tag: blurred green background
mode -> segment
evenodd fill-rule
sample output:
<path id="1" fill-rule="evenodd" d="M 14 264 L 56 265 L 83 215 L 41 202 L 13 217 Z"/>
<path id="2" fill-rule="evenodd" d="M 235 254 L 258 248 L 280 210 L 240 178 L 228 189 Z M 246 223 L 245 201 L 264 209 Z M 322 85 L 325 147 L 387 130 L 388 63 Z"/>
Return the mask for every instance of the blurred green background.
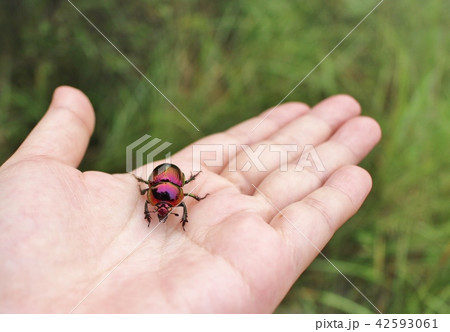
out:
<path id="1" fill-rule="evenodd" d="M 173 143 L 174 151 L 205 135 L 223 130 L 276 104 L 376 5 L 379 1 L 341 0 L 314 1 L 270 0 L 251 1 L 223 0 L 160 1 L 152 0 L 128 1 L 105 1 L 72 0 L 138 68 L 148 76 L 202 131 L 197 132 L 93 29 L 67 1 L 9 1 L 0 3 L 0 163 L 4 162 L 19 145 L 46 110 L 53 90 L 58 85 L 67 84 L 80 88 L 89 96 L 96 110 L 97 122 L 91 144 L 81 168 L 115 172 L 125 172 L 125 146 L 147 133 Z M 450 203 L 450 157 L 448 145 L 450 140 L 449 51 L 450 1 L 386 0 L 287 99 L 303 101 L 312 105 L 332 94 L 347 93 L 359 100 L 364 114 L 377 118 L 383 129 L 383 140 L 362 164 L 374 177 L 374 189 L 359 213 L 339 231 L 323 252 L 383 313 L 450 313 Z M 276 311 L 280 313 L 371 313 L 373 309 L 326 260 L 318 258 L 298 281 Z"/>

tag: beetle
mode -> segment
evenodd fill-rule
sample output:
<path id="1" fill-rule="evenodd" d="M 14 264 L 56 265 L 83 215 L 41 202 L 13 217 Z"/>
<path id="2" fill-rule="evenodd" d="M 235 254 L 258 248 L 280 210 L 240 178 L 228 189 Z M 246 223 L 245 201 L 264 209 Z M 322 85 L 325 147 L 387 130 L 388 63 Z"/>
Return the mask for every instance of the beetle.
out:
<path id="1" fill-rule="evenodd" d="M 200 201 L 210 194 L 206 194 L 204 197 L 200 197 L 191 193 L 185 194 L 183 190 L 184 185 L 194 180 L 201 173 L 199 172 L 194 175 L 191 174 L 190 178 L 186 180 L 184 174 L 177 165 L 169 163 L 164 163 L 154 168 L 147 181 L 139 177 L 135 176 L 138 182 L 142 182 L 148 185 L 148 188 L 142 189 L 140 188 L 141 195 L 147 194 L 145 204 L 144 215 L 149 227 L 151 220 L 150 213 L 156 213 L 160 222 L 166 223 L 165 222 L 174 208 L 179 207 L 183 207 L 183 213 L 181 221 L 183 230 L 185 231 L 185 225 L 188 221 L 187 216 L 187 209 L 185 204 L 183 201 L 184 197 L 188 196 Z M 155 207 L 155 211 L 149 211 L 148 205 L 150 204 Z M 176 212 L 172 214 L 179 216 Z"/>

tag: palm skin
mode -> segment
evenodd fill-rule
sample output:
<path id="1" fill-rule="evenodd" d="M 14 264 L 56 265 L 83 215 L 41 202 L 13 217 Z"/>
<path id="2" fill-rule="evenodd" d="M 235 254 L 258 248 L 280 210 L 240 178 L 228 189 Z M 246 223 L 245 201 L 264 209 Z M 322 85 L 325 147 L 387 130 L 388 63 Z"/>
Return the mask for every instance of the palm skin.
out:
<path id="1" fill-rule="evenodd" d="M 355 165 L 369 152 L 380 138 L 379 126 L 372 119 L 359 116 L 359 105 L 349 96 L 337 96 L 327 99 L 310 110 L 306 105 L 295 103 L 283 104 L 251 133 L 251 129 L 262 120 L 266 113 L 221 133 L 204 138 L 195 144 L 247 144 L 255 148 L 258 144 L 313 144 L 326 169 L 323 173 L 310 168 L 298 173 L 293 169 L 300 154 L 291 153 L 289 171 L 280 173 L 278 160 L 266 151 L 259 157 L 268 168 L 264 173 L 253 168 L 246 172 L 239 171 L 246 162 L 245 154 L 238 151 L 237 162 L 227 159 L 228 153 L 224 153 L 224 166 L 203 166 L 201 175 L 184 187 L 184 192 L 209 197 L 199 202 L 189 197 L 185 198 L 189 222 L 183 232 L 179 218 L 172 214 L 165 223 L 159 223 L 155 216 L 148 228 L 144 215 L 145 197 L 140 194 L 138 181 L 130 174 L 109 174 L 92 171 L 82 173 L 76 169 L 84 154 L 94 123 L 92 106 L 82 92 L 69 87 L 60 87 L 56 91 L 48 112 L 18 150 L 0 169 L 0 280 L 0 312 L 116 312 L 261 313 L 273 311 L 296 280 L 340 226 L 358 210 L 371 188 L 370 175 Z M 187 176 L 192 169 L 192 144 L 171 158 Z M 135 170 L 137 176 L 147 177 L 154 165 Z M 238 171 L 230 170 L 229 161 L 237 166 Z"/>

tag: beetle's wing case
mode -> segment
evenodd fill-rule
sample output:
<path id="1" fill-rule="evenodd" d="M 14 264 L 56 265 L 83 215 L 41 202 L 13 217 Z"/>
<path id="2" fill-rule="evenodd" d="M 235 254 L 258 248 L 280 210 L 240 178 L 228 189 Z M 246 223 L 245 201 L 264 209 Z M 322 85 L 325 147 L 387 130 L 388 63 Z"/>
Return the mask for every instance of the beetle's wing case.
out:
<path id="1" fill-rule="evenodd" d="M 184 176 L 183 172 L 179 168 L 179 167 L 173 164 L 168 163 L 164 163 L 156 167 L 149 178 L 149 182 L 153 183 L 168 182 L 175 184 L 181 188 L 184 184 Z"/>
<path id="2" fill-rule="evenodd" d="M 148 200 L 154 207 L 159 203 L 163 202 L 168 203 L 173 207 L 177 206 L 184 198 L 184 194 L 181 188 L 171 183 L 167 182 L 162 182 L 150 188 L 148 196 Z"/>

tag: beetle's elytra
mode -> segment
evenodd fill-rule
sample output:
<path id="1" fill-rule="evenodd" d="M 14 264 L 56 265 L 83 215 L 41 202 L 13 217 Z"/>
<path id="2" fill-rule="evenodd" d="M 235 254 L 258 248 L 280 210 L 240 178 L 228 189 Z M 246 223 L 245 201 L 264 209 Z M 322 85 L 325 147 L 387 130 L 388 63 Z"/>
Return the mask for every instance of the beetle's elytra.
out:
<path id="1" fill-rule="evenodd" d="M 147 194 L 145 205 L 144 214 L 149 226 L 151 221 L 150 213 L 157 213 L 159 221 L 164 223 L 174 207 L 183 207 L 183 213 L 181 221 L 183 230 L 185 230 L 185 225 L 188 221 L 187 216 L 187 208 L 183 201 L 185 196 L 189 196 L 199 201 L 205 198 L 209 194 L 206 194 L 203 198 L 193 194 L 185 194 L 183 191 L 183 186 L 192 181 L 198 176 L 200 172 L 193 175 L 187 180 L 185 180 L 185 176 L 178 166 L 169 163 L 165 163 L 156 167 L 149 176 L 148 181 L 138 177 L 135 178 L 140 182 L 147 184 L 149 188 L 141 189 L 140 191 L 142 195 Z M 150 204 L 155 207 L 155 211 L 149 211 L 148 205 Z"/>

